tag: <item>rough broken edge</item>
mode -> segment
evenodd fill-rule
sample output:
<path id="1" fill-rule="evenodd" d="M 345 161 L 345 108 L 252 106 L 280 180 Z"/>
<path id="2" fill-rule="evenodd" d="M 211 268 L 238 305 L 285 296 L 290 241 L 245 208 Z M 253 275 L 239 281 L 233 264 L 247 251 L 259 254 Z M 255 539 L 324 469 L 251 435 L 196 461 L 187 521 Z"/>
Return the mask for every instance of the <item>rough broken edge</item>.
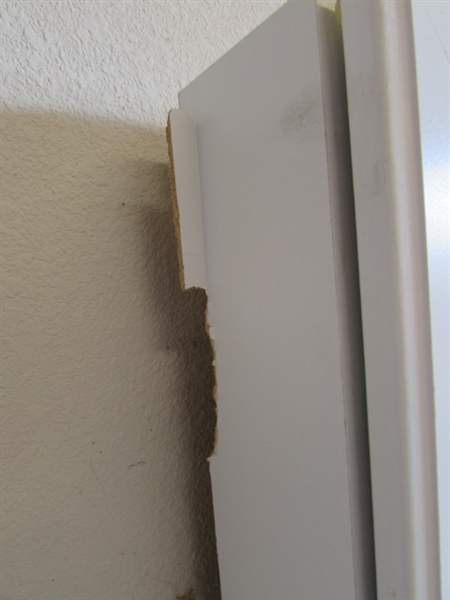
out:
<path id="1" fill-rule="evenodd" d="M 208 303 L 209 301 L 206 287 L 206 272 L 204 282 L 198 282 L 205 285 L 186 285 L 185 270 L 185 264 L 183 254 L 182 232 L 183 224 L 180 215 L 178 190 L 175 163 L 173 133 L 171 118 L 174 114 L 174 110 L 170 110 L 168 117 L 166 131 L 169 159 L 169 172 L 171 187 L 173 219 L 176 241 L 178 261 L 180 286 L 183 292 L 195 289 L 204 289 L 206 293 L 205 328 L 208 337 L 210 341 L 212 356 L 212 366 L 214 382 L 212 392 L 212 396 L 216 418 L 213 444 L 209 454 L 206 458 L 208 459 L 214 454 L 217 443 L 218 434 L 217 421 L 217 387 L 216 364 L 216 354 L 215 350 L 214 339 L 208 317 Z M 178 109 L 176 109 L 179 115 L 183 112 Z M 201 198 L 197 198 L 197 202 L 201 202 Z M 206 257 L 203 257 L 204 262 Z"/>
<path id="2" fill-rule="evenodd" d="M 211 327 L 209 323 L 208 313 L 208 309 L 209 303 L 208 296 L 206 296 L 207 300 L 205 315 L 205 327 L 207 335 L 210 341 L 211 346 L 212 358 L 212 367 L 214 383 L 213 382 L 212 396 L 214 404 L 215 417 L 215 421 L 214 438 L 212 447 L 210 452 L 207 458 L 209 459 L 212 455 L 214 455 L 218 440 L 218 427 L 217 392 L 217 384 L 216 361 L 215 341 L 212 332 Z"/>

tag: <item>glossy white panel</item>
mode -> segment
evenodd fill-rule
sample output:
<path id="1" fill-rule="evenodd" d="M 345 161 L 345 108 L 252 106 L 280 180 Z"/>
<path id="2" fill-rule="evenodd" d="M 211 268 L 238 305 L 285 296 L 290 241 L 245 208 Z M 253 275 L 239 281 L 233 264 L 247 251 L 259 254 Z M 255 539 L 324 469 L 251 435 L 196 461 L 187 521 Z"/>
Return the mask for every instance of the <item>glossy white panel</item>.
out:
<path id="1" fill-rule="evenodd" d="M 424 182 L 428 262 L 431 312 L 436 423 L 439 503 L 440 513 L 440 538 L 442 598 L 450 598 L 450 383 L 450 172 L 449 151 L 450 129 L 450 68 L 449 57 L 450 13 L 448 1 L 417 1 L 413 1 L 414 35 L 418 84 Z"/>
<path id="2" fill-rule="evenodd" d="M 211 466 L 223 600 L 351 599 L 371 597 L 369 578 L 361 563 L 363 509 L 355 468 L 368 471 L 358 460 L 358 437 L 356 433 L 361 411 L 355 411 L 354 403 L 364 403 L 359 340 L 359 314 L 353 291 L 341 293 L 355 274 L 352 237 L 336 232 L 336 223 L 352 229 L 350 169 L 347 154 L 338 160 L 336 146 L 347 150 L 345 91 L 339 84 L 343 60 L 331 55 L 340 46 L 336 31 L 321 21 L 321 35 L 333 34 L 329 48 L 319 43 L 315 1 L 289 3 L 180 93 L 180 106 L 197 124 L 210 322 L 215 342 L 218 395 L 218 442 Z M 322 62 L 328 51 L 340 76 L 322 87 Z M 356 367 L 346 353 L 359 355 Z M 332 102 L 345 103 L 334 111 Z"/>
<path id="3" fill-rule="evenodd" d="M 371 461 L 378 599 L 402 598 L 406 600 L 433 599 L 440 597 L 434 410 L 424 210 L 411 8 L 410 3 L 385 0 L 355 2 L 343 0 L 342 8 L 347 85 L 351 138 L 361 290 Z"/>

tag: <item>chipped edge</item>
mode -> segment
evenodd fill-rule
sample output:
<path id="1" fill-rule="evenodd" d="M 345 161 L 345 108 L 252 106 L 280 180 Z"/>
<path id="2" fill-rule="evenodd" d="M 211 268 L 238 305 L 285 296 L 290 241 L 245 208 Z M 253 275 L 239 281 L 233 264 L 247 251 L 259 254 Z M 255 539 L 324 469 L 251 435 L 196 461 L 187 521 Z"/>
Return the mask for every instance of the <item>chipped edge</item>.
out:
<path id="1" fill-rule="evenodd" d="M 166 137 L 168 146 L 169 164 L 169 175 L 171 187 L 172 208 L 178 260 L 178 272 L 181 291 L 186 292 L 192 290 L 199 290 L 204 288 L 196 287 L 186 288 L 184 273 L 184 267 L 181 238 L 181 226 L 175 173 L 170 116 L 171 110 L 168 116 L 166 130 Z M 211 326 L 208 319 L 209 309 L 209 298 L 206 290 L 204 290 L 206 294 L 205 325 L 205 330 L 211 344 L 213 378 L 214 382 L 212 392 L 212 399 L 214 404 L 215 422 L 214 440 L 213 445 L 206 458 L 208 460 L 214 455 L 218 439 L 218 433 L 217 386 L 216 359 L 216 354 L 214 340 L 211 331 Z"/>
<path id="2" fill-rule="evenodd" d="M 218 441 L 218 417 L 217 394 L 217 383 L 216 360 L 215 341 L 212 335 L 211 328 L 208 317 L 209 311 L 209 299 L 206 293 L 206 297 L 205 324 L 205 329 L 211 345 L 212 359 L 212 369 L 214 382 L 212 392 L 212 399 L 214 404 L 215 418 L 215 425 L 213 445 L 207 457 L 207 459 L 211 458 L 215 453 Z"/>

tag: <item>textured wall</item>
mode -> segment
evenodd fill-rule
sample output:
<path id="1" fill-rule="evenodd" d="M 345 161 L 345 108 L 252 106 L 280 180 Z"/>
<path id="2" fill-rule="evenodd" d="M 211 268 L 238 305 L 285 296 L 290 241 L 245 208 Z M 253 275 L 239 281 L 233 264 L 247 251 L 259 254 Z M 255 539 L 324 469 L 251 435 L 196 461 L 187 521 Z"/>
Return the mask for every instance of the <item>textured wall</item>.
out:
<path id="1" fill-rule="evenodd" d="M 284 2 L 279 0 L 259 2 L 222 0 L 210 2 L 97 0 L 43 1 L 2 0 L 2 228 L 2 340 L 3 346 L 1 599 L 11 600 L 174 600 L 192 588 L 197 599 L 214 600 L 217 587 L 204 431 L 211 399 L 210 351 L 203 327 L 205 297 L 201 294 L 179 292 L 170 207 L 166 144 L 163 130 L 168 109 L 176 104 L 176 92 Z"/>

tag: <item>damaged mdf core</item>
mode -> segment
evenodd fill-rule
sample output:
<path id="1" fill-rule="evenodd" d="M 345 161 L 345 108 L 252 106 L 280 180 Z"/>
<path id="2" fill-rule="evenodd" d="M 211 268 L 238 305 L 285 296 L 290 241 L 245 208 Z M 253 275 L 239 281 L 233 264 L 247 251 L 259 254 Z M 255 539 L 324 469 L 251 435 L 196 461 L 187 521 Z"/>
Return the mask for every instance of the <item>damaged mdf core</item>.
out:
<path id="1" fill-rule="evenodd" d="M 178 262 L 178 270 L 180 285 L 183 292 L 189 294 L 198 294 L 202 296 L 205 308 L 204 315 L 204 325 L 211 358 L 208 380 L 211 386 L 210 396 L 211 400 L 209 405 L 202 419 L 204 440 L 205 457 L 210 458 L 214 453 L 217 440 L 217 405 L 216 401 L 217 393 L 217 385 L 215 367 L 215 358 L 214 341 L 211 336 L 211 332 L 208 320 L 208 300 L 206 291 L 203 287 L 191 285 L 187 288 L 185 276 L 185 267 L 183 259 L 183 252 L 180 213 L 177 191 L 177 185 L 175 173 L 174 154 L 172 140 L 172 136 L 171 117 L 174 111 L 170 111 L 168 118 L 166 132 L 168 147 L 170 180 L 171 186 L 172 200 L 173 220 L 176 243 Z M 205 374 L 199 374 L 203 378 Z"/>
<path id="2" fill-rule="evenodd" d="M 217 424 L 215 354 L 208 321 L 208 301 L 205 276 L 202 276 L 202 269 L 195 271 L 189 270 L 189 265 L 192 261 L 192 253 L 204 260 L 203 250 L 198 248 L 195 243 L 187 246 L 183 242 L 183 234 L 189 221 L 181 217 L 178 199 L 178 187 L 183 194 L 185 190 L 185 180 L 179 174 L 180 159 L 174 156 L 173 133 L 170 113 L 166 130 L 169 159 L 169 173 L 172 196 L 172 215 L 178 262 L 178 278 L 182 294 L 186 301 L 195 305 L 195 318 L 193 339 L 189 340 L 185 368 L 191 375 L 191 387 L 185 391 L 192 400 L 186 415 L 193 449 L 194 472 L 198 471 L 199 475 L 195 480 L 195 485 L 193 501 L 199 507 L 197 536 L 202 555 L 199 559 L 197 572 L 198 586 L 187 591 L 179 599 L 192 600 L 197 597 L 220 600 L 221 596 L 219 572 L 217 558 L 217 546 L 212 496 L 210 468 L 208 460 L 215 451 Z M 192 173 L 192 166 L 189 162 L 189 157 L 193 154 L 188 152 L 188 169 Z M 197 190 L 197 181 L 191 188 Z M 194 234 L 199 236 L 194 225 Z M 183 172 L 184 159 L 181 163 Z"/>

